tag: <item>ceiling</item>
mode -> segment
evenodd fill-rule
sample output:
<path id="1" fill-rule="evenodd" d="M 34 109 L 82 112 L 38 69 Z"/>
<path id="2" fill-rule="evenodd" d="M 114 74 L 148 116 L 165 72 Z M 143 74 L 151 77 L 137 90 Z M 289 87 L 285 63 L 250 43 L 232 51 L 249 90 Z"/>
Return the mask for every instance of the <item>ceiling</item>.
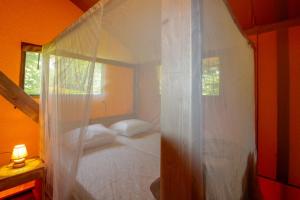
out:
<path id="1" fill-rule="evenodd" d="M 97 2 L 99 1 L 97 0 L 69 0 L 73 3 L 83 11 L 86 11 L 91 7 Z"/>
<path id="2" fill-rule="evenodd" d="M 243 29 L 247 29 L 251 28 L 255 26 L 264 25 L 270 24 L 285 20 L 299 18 L 300 16 L 300 0 L 228 0 L 231 7 L 234 15 L 240 24 Z"/>
<path id="3" fill-rule="evenodd" d="M 287 20 L 289 19 L 300 18 L 300 0 L 227 0 L 232 9 L 234 15 L 242 28 L 246 30 L 259 25 L 263 25 L 275 23 L 281 21 Z M 85 11 L 96 3 L 99 0 L 70 0 L 82 10 Z"/>

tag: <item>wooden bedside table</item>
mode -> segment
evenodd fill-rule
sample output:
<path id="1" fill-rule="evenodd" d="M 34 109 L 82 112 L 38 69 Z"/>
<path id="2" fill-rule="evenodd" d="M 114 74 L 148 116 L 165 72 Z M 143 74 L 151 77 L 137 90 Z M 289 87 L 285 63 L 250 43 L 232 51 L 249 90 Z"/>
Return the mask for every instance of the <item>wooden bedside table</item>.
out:
<path id="1" fill-rule="evenodd" d="M 12 168 L 12 162 L 11 164 L 0 167 L 0 199 L 10 197 L 26 191 L 30 191 L 31 189 L 33 195 L 35 199 L 45 199 L 45 165 L 43 161 L 38 158 L 34 159 L 28 159 L 25 161 L 26 165 L 21 168 Z"/>

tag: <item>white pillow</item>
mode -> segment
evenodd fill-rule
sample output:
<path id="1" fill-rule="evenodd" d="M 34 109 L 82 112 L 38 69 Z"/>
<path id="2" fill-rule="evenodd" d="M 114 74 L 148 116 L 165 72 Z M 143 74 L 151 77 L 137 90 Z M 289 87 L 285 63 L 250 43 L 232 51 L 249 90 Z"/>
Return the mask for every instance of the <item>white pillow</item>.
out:
<path id="1" fill-rule="evenodd" d="M 94 148 L 113 143 L 113 142 L 115 138 L 115 132 L 112 130 L 107 128 L 100 124 L 96 124 L 92 125 L 89 125 L 86 134 L 84 138 L 83 145 L 84 150 L 91 149 L 89 148 Z M 72 149 L 72 147 L 75 148 L 78 144 L 78 139 L 80 131 L 80 128 L 78 128 L 65 133 L 64 141 L 65 145 Z"/>
<path id="2" fill-rule="evenodd" d="M 126 120 L 120 121 L 111 125 L 110 128 L 115 131 L 116 131 L 116 133 L 130 137 L 138 134 L 141 133 L 149 131 L 152 127 L 152 125 L 148 122 L 136 119 L 128 119 L 130 120 Z"/>
<path id="3" fill-rule="evenodd" d="M 84 149 L 94 148 L 97 147 L 113 143 L 113 142 L 115 138 L 115 133 L 113 130 L 109 129 L 104 126 L 100 124 L 96 124 L 92 125 L 89 125 L 88 130 L 85 137 L 84 145 Z"/>

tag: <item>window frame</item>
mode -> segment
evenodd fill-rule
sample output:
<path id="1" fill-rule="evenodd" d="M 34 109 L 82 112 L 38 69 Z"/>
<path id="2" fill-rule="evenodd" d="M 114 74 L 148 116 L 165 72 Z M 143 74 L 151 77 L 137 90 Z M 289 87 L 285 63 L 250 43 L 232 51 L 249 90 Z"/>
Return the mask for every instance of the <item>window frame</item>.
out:
<path id="1" fill-rule="evenodd" d="M 19 88 L 20 86 L 23 90 L 24 89 L 25 77 L 25 71 L 26 57 L 26 53 L 29 52 L 34 52 L 41 53 L 42 49 L 42 45 L 34 44 L 25 42 L 21 42 L 21 60 L 20 69 L 19 84 Z M 41 95 L 29 95 L 34 97 L 38 97 Z"/>
<path id="2" fill-rule="evenodd" d="M 34 52 L 41 53 L 42 51 L 42 45 L 34 44 L 25 42 L 21 42 L 21 60 L 20 67 L 19 84 L 19 88 L 20 86 L 23 90 L 24 89 L 25 77 L 25 72 L 26 56 L 26 52 Z M 111 65 L 120 67 L 124 67 L 133 68 L 135 71 L 136 64 L 124 62 L 122 61 L 113 60 L 100 58 L 96 58 L 95 64 L 96 63 L 98 63 L 102 65 L 101 70 L 102 71 L 101 76 L 101 83 L 103 87 L 104 81 L 104 65 Z M 90 59 L 89 57 L 85 57 L 81 58 L 79 55 L 78 57 L 73 55 L 74 56 L 69 56 L 72 58 L 85 60 L 89 60 Z M 102 96 L 104 93 L 104 89 L 105 88 L 101 87 L 101 93 L 99 94 L 94 94 L 92 95 L 98 96 Z M 34 97 L 38 97 L 41 95 L 30 95 L 30 96 Z M 75 95 L 81 95 L 79 94 L 72 94 Z"/>

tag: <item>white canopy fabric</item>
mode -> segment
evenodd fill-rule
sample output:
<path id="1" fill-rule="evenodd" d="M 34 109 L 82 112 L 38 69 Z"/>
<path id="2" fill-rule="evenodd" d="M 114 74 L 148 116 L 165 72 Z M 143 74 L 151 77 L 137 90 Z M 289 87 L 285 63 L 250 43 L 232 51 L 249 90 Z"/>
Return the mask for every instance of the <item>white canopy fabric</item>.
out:
<path id="1" fill-rule="evenodd" d="M 74 24 L 50 43 L 43 46 L 41 109 L 42 154 L 48 166 L 47 183 L 53 188 L 53 199 L 83 199 L 78 193 L 78 174 L 80 162 L 94 162 L 83 154 L 88 125 L 100 123 L 107 126 L 117 121 L 131 118 L 140 119 L 151 123 L 154 130 L 170 136 L 174 135 L 174 140 L 190 134 L 188 143 L 176 141 L 178 145 L 189 145 L 191 156 L 186 157 L 186 162 L 198 163 L 204 184 L 198 190 L 204 190 L 206 200 L 228 200 L 241 199 L 244 194 L 244 180 L 247 175 L 248 156 L 255 156 L 254 83 L 254 59 L 251 47 L 236 26 L 222 0 L 201 0 L 201 20 L 196 26 L 201 29 L 200 40 L 201 46 L 199 67 L 195 71 L 185 68 L 189 61 L 183 57 L 182 62 L 175 65 L 168 61 L 178 54 L 175 53 L 185 49 L 176 49 L 176 41 L 181 34 L 162 32 L 162 18 L 164 11 L 161 7 L 161 0 L 111 0 L 98 2 Z M 135 196 L 123 196 L 124 199 L 140 199 L 139 192 L 145 189 L 133 180 L 127 184 L 134 184 Z M 117 190 L 113 183 L 106 185 L 112 193 L 105 191 L 106 199 L 115 199 Z M 65 138 L 74 129 L 80 130 L 78 136 L 71 142 Z M 134 172 L 142 176 L 145 172 L 138 169 Z M 188 95 L 193 102 L 186 101 Z M 168 52 L 164 49 L 174 49 Z M 98 199 L 94 195 L 91 199 Z"/>
<path id="2" fill-rule="evenodd" d="M 75 24 L 63 33 L 50 44 L 43 46 L 43 53 L 41 110 L 43 118 L 42 128 L 43 132 L 44 148 L 43 155 L 48 168 L 47 181 L 53 188 L 53 199 L 70 199 L 72 196 L 72 191 L 74 187 L 79 161 L 83 151 L 83 141 L 87 131 L 87 126 L 89 123 L 89 117 L 91 101 L 93 74 L 94 74 L 96 54 L 99 44 L 102 17 L 103 13 L 102 4 L 99 4 L 87 13 Z M 68 145 L 68 149 L 64 143 L 64 138 L 68 131 L 73 127 L 80 128 L 80 133 L 78 138 L 72 145 Z"/>
<path id="3" fill-rule="evenodd" d="M 254 71 L 254 56 L 252 48 L 236 26 L 224 2 L 219 0 L 203 0 L 202 39 L 202 67 L 203 73 L 210 73 L 208 67 L 214 67 L 219 77 L 219 91 L 215 91 L 220 95 L 212 96 L 206 95 L 202 96 L 203 125 L 204 141 L 204 158 L 205 166 L 206 198 L 210 200 L 217 199 L 240 199 L 245 189 L 243 186 L 248 175 L 247 168 L 249 158 L 253 157 L 255 163 L 255 126 Z M 205 90 L 205 84 L 202 88 Z M 206 84 L 203 79 L 202 83 Z"/>

